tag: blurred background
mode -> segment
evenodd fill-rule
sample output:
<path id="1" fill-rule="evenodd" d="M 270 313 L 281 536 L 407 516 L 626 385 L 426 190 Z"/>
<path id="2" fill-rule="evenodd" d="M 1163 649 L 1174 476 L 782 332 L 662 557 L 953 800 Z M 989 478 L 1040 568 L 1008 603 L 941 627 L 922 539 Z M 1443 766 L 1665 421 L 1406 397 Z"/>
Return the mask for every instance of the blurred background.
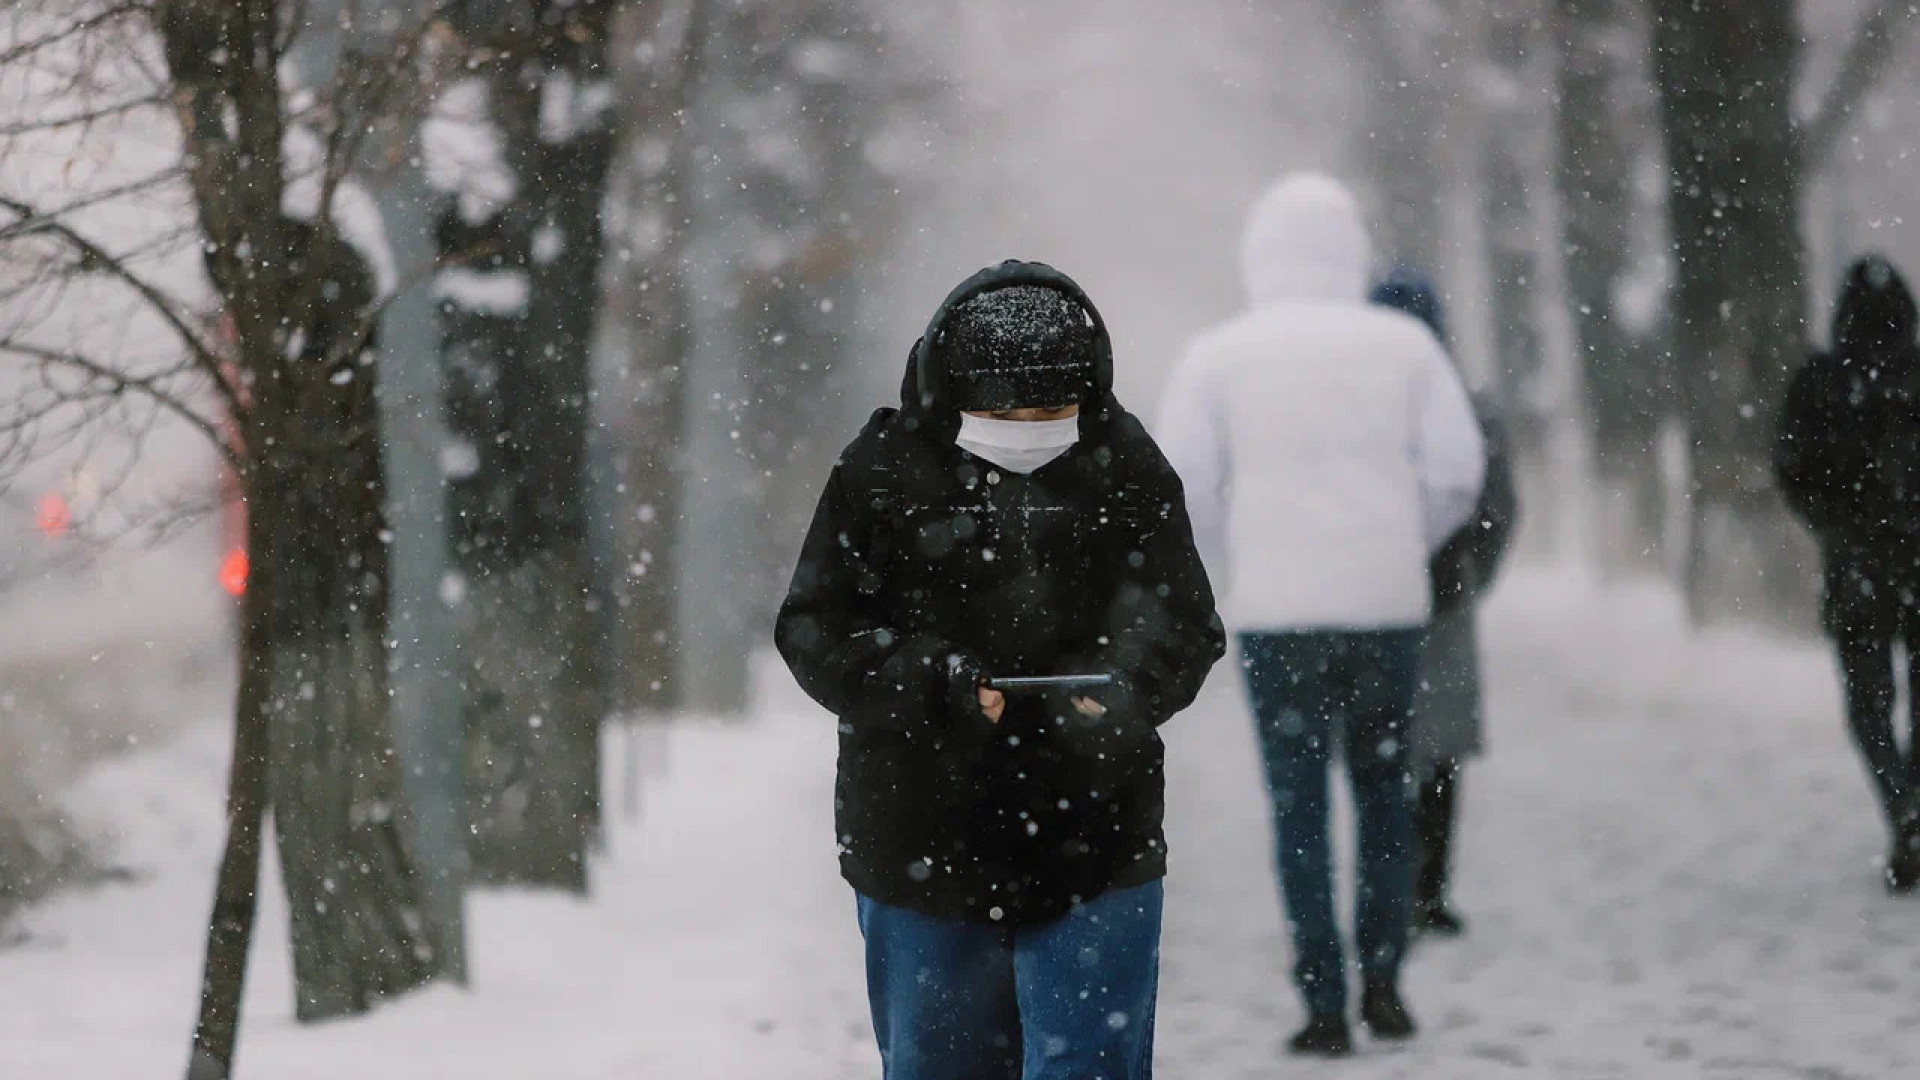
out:
<path id="1" fill-rule="evenodd" d="M 975 0 L 462 0 L 15 1 L 0 17 L 0 972 L 43 931 L 15 911 L 55 891 L 171 864 L 132 843 L 98 769 L 171 753 L 195 835 L 274 814 L 274 851 L 290 891 L 300 1020 L 363 1011 L 362 982 L 400 988 L 464 966 L 467 884 L 589 894 L 590 870 L 620 880 L 606 837 L 682 770 L 669 730 L 746 724 L 792 696 L 785 673 L 763 662 L 771 620 L 825 470 L 867 413 L 893 399 L 908 349 L 945 291 L 979 266 L 1013 256 L 1052 262 L 1084 283 L 1115 331 L 1121 399 L 1145 417 L 1192 334 L 1241 308 L 1237 238 L 1252 199 L 1286 170 L 1324 170 L 1358 190 L 1371 214 L 1380 269 L 1413 263 L 1439 280 L 1462 365 L 1513 427 L 1526 509 L 1521 555 L 1536 581 L 1579 580 L 1668 603 L 1683 626 L 1787 640 L 1813 632 L 1818 560 L 1773 493 L 1768 454 L 1785 379 L 1826 334 L 1841 267 L 1865 250 L 1920 267 L 1913 174 L 1920 145 L 1920 37 L 1911 6 L 1864 0 Z M 405 906 L 438 930 L 394 933 L 434 959 L 370 975 L 324 945 L 353 922 L 302 924 L 300 869 L 388 858 L 364 826 L 393 819 L 412 852 L 381 873 L 422 882 Z M 217 844 L 182 855 L 199 924 Z"/>

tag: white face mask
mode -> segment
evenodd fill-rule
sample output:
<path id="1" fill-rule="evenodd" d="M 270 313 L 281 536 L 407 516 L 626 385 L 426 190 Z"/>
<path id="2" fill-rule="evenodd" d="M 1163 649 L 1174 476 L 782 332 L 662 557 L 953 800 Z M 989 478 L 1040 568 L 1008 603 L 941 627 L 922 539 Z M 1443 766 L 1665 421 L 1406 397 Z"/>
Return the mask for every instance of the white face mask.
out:
<path id="1" fill-rule="evenodd" d="M 1040 421 L 1014 421 L 985 418 L 963 413 L 956 443 L 962 448 L 1011 472 L 1029 474 L 1062 455 L 1079 440 L 1079 420 L 1077 416 L 1058 420 Z"/>

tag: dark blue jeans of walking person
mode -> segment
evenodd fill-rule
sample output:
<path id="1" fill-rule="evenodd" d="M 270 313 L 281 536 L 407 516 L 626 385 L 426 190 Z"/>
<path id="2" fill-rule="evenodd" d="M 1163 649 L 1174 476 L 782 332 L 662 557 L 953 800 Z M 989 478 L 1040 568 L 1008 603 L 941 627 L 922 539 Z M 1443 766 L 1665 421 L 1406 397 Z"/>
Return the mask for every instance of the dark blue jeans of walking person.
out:
<path id="1" fill-rule="evenodd" d="M 1346 964 L 1335 909 L 1330 834 L 1329 763 L 1336 743 L 1344 745 L 1359 829 L 1356 941 L 1362 978 L 1396 981 L 1405 947 L 1414 869 L 1412 815 L 1408 794 L 1409 718 L 1416 682 L 1420 635 L 1416 629 L 1369 632 L 1313 632 L 1241 635 L 1240 645 L 1273 808 L 1277 864 L 1295 951 L 1295 981 L 1314 1015 L 1344 1014 L 1347 998 Z"/>
<path id="2" fill-rule="evenodd" d="M 942 920 L 859 897 L 859 921 L 866 944 L 868 992 L 886 1080 L 1150 1080 L 1163 892 L 1160 881 L 1107 894 L 1074 907 L 1067 915 L 1044 924 L 1010 927 Z"/>

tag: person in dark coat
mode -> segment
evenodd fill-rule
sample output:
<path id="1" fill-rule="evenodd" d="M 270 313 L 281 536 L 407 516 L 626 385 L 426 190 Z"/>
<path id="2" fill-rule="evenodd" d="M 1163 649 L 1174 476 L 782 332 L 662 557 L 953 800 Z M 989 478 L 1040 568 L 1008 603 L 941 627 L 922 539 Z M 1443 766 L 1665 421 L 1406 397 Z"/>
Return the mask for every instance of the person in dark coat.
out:
<path id="1" fill-rule="evenodd" d="M 1416 836 L 1418 844 L 1412 923 L 1415 931 L 1454 937 L 1464 932 L 1464 922 L 1448 904 L 1448 885 L 1463 762 L 1483 752 L 1483 708 L 1476 613 L 1477 603 L 1494 581 L 1518 521 L 1519 508 L 1507 437 L 1492 402 L 1477 394 L 1472 402 L 1486 449 L 1485 483 L 1473 515 L 1430 560 L 1434 612 L 1422 647 L 1420 684 L 1416 693 L 1412 727 Z M 1402 267 L 1374 288 L 1372 301 L 1420 318 L 1443 343 L 1448 341 L 1442 305 L 1432 285 L 1419 272 Z"/>
<path id="2" fill-rule="evenodd" d="M 1165 848 L 1161 725 L 1191 703 L 1224 647 L 1224 633 L 1192 535 L 1179 480 L 1139 421 L 1113 396 L 1111 342 L 1094 305 L 1072 280 L 1043 264 L 1007 262 L 970 277 L 939 307 L 907 365 L 900 408 L 878 410 L 829 475 L 776 628 L 776 644 L 802 688 L 840 720 L 836 818 L 842 873 L 857 892 L 874 1023 L 888 1080 L 1001 1077 L 1142 1080 L 1149 1075 Z M 1083 690 L 1004 694 L 988 684 L 994 677 L 1112 675 L 1112 684 Z"/>
<path id="3" fill-rule="evenodd" d="M 1823 550 L 1825 578 L 1823 624 L 1837 647 L 1851 729 L 1878 791 L 1893 839 L 1885 875 L 1890 889 L 1901 894 L 1920 888 L 1920 710 L 1910 714 L 1914 737 L 1903 752 L 1894 731 L 1895 644 L 1905 643 L 1912 686 L 1920 686 L 1920 509 L 1920 362 L 1915 299 L 1902 277 L 1886 259 L 1870 255 L 1849 267 L 1838 299 L 1830 352 L 1815 355 L 1792 379 L 1782 413 L 1774 460 L 1783 497 L 1813 531 Z"/>

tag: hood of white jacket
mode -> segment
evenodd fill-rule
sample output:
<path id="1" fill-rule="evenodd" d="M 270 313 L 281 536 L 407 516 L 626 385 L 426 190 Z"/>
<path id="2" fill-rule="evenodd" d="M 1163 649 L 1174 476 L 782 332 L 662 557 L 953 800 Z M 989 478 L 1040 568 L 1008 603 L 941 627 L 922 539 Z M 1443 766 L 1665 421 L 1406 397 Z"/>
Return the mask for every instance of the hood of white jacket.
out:
<path id="1" fill-rule="evenodd" d="M 1371 261 L 1371 245 L 1358 203 L 1352 193 L 1338 181 L 1320 174 L 1297 174 L 1281 180 L 1258 201 L 1244 230 L 1241 252 L 1242 273 L 1249 298 L 1256 307 L 1288 301 L 1366 301 Z"/>

